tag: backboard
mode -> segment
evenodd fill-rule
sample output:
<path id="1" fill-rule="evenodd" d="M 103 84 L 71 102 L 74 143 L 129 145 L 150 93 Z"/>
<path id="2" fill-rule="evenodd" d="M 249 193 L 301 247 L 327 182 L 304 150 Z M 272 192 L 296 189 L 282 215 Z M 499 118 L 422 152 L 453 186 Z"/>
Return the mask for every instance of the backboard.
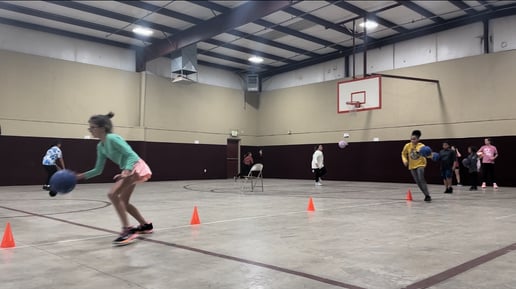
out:
<path id="1" fill-rule="evenodd" d="M 372 76 L 368 77 L 338 82 L 338 97 L 337 101 L 338 109 L 338 113 L 344 113 L 369 110 L 377 109 L 381 109 L 381 76 Z"/>

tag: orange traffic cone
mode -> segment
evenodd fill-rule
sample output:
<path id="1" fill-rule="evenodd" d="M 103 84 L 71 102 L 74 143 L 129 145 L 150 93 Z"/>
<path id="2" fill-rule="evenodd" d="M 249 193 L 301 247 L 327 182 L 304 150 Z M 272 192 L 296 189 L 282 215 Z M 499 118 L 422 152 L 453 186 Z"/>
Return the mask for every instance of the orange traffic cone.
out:
<path id="1" fill-rule="evenodd" d="M 408 201 L 412 201 L 413 200 L 412 195 L 410 189 L 408 189 L 406 196 L 406 200 Z"/>
<path id="2" fill-rule="evenodd" d="M 307 211 L 315 211 L 315 209 L 312 197 L 310 197 L 307 209 Z"/>
<path id="3" fill-rule="evenodd" d="M 194 206 L 194 210 L 192 215 L 191 222 L 190 224 L 192 225 L 196 225 L 200 224 L 200 219 L 198 215 L 198 211 L 196 206 Z"/>
<path id="4" fill-rule="evenodd" d="M 6 226 L 6 230 L 5 230 L 0 248 L 10 248 L 15 247 L 15 243 L 11 229 L 10 223 L 8 222 Z"/>

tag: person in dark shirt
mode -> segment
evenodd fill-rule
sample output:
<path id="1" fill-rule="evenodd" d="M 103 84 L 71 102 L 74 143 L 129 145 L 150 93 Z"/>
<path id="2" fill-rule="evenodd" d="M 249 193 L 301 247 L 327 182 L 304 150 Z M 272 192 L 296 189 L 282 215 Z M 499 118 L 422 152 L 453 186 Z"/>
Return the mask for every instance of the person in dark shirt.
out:
<path id="1" fill-rule="evenodd" d="M 442 145 L 443 149 L 439 152 L 440 168 L 441 176 L 443 180 L 444 186 L 445 184 L 445 189 L 444 193 L 453 193 L 452 182 L 453 165 L 456 160 L 456 156 L 455 151 L 451 149 L 449 144 L 446 140 Z"/>
<path id="2" fill-rule="evenodd" d="M 254 163 L 262 163 L 263 165 L 263 149 L 259 149 L 257 154 L 254 157 Z"/>
<path id="3" fill-rule="evenodd" d="M 469 190 L 471 191 L 475 191 L 477 190 L 477 186 L 479 182 L 478 173 L 480 165 L 479 159 L 477 153 L 477 149 L 475 146 L 472 146 L 468 147 L 468 157 L 464 158 L 462 162 L 464 166 L 468 169 L 468 171 L 470 178 L 471 186 Z"/>

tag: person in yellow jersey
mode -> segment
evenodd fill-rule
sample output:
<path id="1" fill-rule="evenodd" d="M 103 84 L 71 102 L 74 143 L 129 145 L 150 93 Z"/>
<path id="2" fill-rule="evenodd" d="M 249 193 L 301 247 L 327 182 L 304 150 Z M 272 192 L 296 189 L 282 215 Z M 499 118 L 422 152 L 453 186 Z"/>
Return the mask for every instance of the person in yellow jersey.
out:
<path id="1" fill-rule="evenodd" d="M 422 192 L 425 196 L 424 201 L 427 202 L 431 202 L 431 198 L 425 178 L 424 174 L 427 163 L 427 158 L 420 154 L 420 149 L 425 146 L 424 144 L 419 141 L 421 136 L 421 130 L 414 130 L 411 135 L 410 142 L 405 145 L 401 153 L 402 162 L 409 170 L 416 183 Z"/>

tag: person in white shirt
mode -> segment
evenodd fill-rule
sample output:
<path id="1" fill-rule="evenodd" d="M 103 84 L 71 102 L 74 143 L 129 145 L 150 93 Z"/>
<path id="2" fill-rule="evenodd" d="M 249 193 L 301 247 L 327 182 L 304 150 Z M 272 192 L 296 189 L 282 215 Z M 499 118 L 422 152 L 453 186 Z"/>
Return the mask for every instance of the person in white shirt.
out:
<path id="1" fill-rule="evenodd" d="M 312 158 L 311 167 L 315 177 L 315 184 L 316 186 L 320 186 L 322 185 L 321 181 L 321 177 L 325 175 L 327 172 L 325 166 L 324 168 L 324 163 L 323 146 L 319 145 L 315 147 L 315 151 L 313 154 Z"/>
<path id="2" fill-rule="evenodd" d="M 56 140 L 52 145 L 46 152 L 42 160 L 42 164 L 44 168 L 47 173 L 47 177 L 44 186 L 43 184 L 43 189 L 49 191 L 49 195 L 52 197 L 56 196 L 56 192 L 50 190 L 50 184 L 49 186 L 50 179 L 54 173 L 60 170 L 65 168 L 63 157 L 61 149 L 61 140 Z M 58 160 L 60 165 L 56 164 Z"/>

